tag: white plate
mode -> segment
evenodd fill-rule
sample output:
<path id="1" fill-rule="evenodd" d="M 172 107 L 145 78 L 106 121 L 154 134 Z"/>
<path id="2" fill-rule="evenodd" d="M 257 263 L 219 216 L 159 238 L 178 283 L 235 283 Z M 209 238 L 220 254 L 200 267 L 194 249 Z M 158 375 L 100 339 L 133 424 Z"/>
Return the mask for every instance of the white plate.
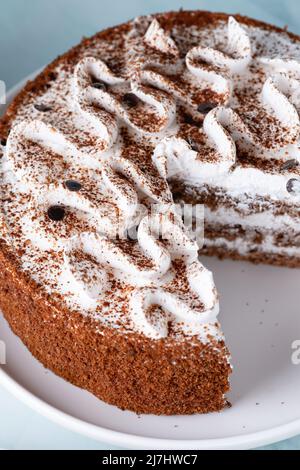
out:
<path id="1" fill-rule="evenodd" d="M 205 259 L 205 264 L 214 271 L 217 286 L 221 295 L 221 320 L 233 358 L 234 370 L 232 377 L 232 391 L 229 397 L 233 407 L 220 413 L 205 415 L 162 417 L 138 416 L 129 412 L 123 412 L 98 400 L 90 394 L 64 381 L 42 367 L 30 354 L 17 337 L 13 335 L 4 319 L 0 315 L 0 339 L 7 344 L 7 365 L 0 368 L 0 382 L 17 397 L 40 413 L 59 424 L 97 440 L 125 448 L 164 449 L 228 449 L 251 448 L 277 441 L 300 433 L 300 366 L 292 363 L 292 342 L 300 339 L 299 270 L 253 265 L 246 263 Z M 10 100 L 22 84 L 10 93 Z"/>

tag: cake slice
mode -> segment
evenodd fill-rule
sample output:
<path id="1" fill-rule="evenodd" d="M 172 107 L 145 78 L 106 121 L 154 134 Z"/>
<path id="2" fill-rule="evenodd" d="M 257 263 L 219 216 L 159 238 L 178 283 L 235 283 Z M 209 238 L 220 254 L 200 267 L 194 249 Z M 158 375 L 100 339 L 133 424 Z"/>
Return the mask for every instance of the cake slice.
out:
<path id="1" fill-rule="evenodd" d="M 219 309 L 218 298 L 212 275 L 198 260 L 198 245 L 183 222 L 167 182 L 176 174 L 171 172 L 182 118 L 199 124 L 194 128 L 201 134 L 202 107 L 210 90 L 209 72 L 198 78 L 193 72 L 194 46 L 228 18 L 224 15 L 180 12 L 141 18 L 98 34 L 59 58 L 24 88 L 9 108 L 0 125 L 2 143 L 1 178 L 0 307 L 11 327 L 37 359 L 57 374 L 110 404 L 140 413 L 169 414 L 205 413 L 225 408 L 231 370 L 228 351 L 217 318 Z M 229 96 L 227 81 L 222 78 L 221 85 L 224 106 Z M 164 151 L 168 139 L 177 139 L 172 150 L 173 143 Z"/>
<path id="2" fill-rule="evenodd" d="M 299 212 L 300 208 L 300 146 L 299 142 L 300 132 L 299 112 L 300 108 L 300 38 L 283 30 L 247 19 L 230 17 L 207 26 L 199 31 L 193 25 L 189 33 L 191 42 L 183 41 L 189 50 L 185 57 L 186 68 L 196 81 L 207 87 L 199 102 L 198 110 L 202 115 L 202 123 L 199 125 L 199 115 L 190 113 L 180 115 L 176 134 L 164 138 L 155 149 L 155 159 L 161 174 L 168 178 L 176 201 L 185 203 L 205 205 L 205 240 L 200 253 L 294 267 L 300 266 Z M 183 33 L 180 26 L 177 34 L 181 41 Z M 184 79 L 184 86 L 189 81 Z"/>

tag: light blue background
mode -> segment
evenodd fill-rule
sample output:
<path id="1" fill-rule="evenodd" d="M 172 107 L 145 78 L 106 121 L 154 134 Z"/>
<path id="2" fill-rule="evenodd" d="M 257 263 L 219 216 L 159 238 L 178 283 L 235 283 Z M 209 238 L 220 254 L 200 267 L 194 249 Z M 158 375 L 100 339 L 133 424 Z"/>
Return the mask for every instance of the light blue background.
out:
<path id="1" fill-rule="evenodd" d="M 5 81 L 8 89 L 28 74 L 44 65 L 80 41 L 83 36 L 88 36 L 104 28 L 127 20 L 138 15 L 159 11 L 175 10 L 181 7 L 188 9 L 206 9 L 236 13 L 240 13 L 282 26 L 288 25 L 290 30 L 300 34 L 300 0 L 178 0 L 112 0 L 108 1 L 96 0 L 0 0 L 0 79 Z M 5 391 L 0 388 L 0 448 L 13 449 L 109 449 L 105 444 L 101 445 L 91 440 L 72 433 L 57 426 L 36 414 L 13 398 Z M 268 447 L 275 449 L 300 449 L 300 437 Z"/>

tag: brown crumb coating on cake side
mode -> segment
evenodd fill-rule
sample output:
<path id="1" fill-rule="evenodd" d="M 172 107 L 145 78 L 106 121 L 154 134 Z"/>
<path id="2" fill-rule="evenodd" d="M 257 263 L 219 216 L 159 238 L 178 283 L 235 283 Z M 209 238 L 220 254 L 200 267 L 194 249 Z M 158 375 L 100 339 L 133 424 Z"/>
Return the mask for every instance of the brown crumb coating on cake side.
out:
<path id="1" fill-rule="evenodd" d="M 196 337 L 181 341 L 170 338 L 153 341 L 138 333 L 125 334 L 115 329 L 109 328 L 90 318 L 69 310 L 49 296 L 44 290 L 28 277 L 20 267 L 17 258 L 3 240 L 0 245 L 0 269 L 2 276 L 0 287 L 0 306 L 14 333 L 18 335 L 31 352 L 43 365 L 70 382 L 89 391 L 106 402 L 138 413 L 171 414 L 203 413 L 222 410 L 227 404 L 225 395 L 229 388 L 229 378 L 231 367 L 228 361 L 228 351 L 223 341 L 213 340 L 205 346 Z M 61 65 L 67 69 L 74 67 L 84 50 L 103 39 L 122 37 L 130 29 L 127 23 L 96 34 L 57 59 L 42 72 L 37 78 L 27 84 L 10 105 L 6 114 L 0 121 L 0 138 L 6 140 L 19 109 L 34 97 L 42 95 L 56 78 L 55 71 Z M 156 15 L 166 32 L 175 25 L 198 26 L 199 28 L 228 20 L 228 15 L 221 13 L 179 11 Z M 280 32 L 284 30 L 238 15 L 234 16 L 240 23 Z M 223 256 L 222 249 L 206 249 L 207 254 L 215 254 Z M 290 33 L 285 33 L 295 40 L 300 38 Z"/>

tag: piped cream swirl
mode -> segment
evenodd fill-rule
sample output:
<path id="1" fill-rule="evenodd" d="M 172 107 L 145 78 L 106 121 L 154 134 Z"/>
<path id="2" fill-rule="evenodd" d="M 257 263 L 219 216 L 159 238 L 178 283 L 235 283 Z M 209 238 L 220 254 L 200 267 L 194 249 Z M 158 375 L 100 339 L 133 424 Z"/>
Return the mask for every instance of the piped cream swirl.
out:
<path id="1" fill-rule="evenodd" d="M 175 209 L 167 182 L 168 178 L 208 180 L 211 184 L 228 184 L 234 190 L 242 174 L 254 192 L 266 190 L 266 180 L 276 196 L 284 193 L 289 174 L 266 174 L 258 169 L 244 168 L 239 164 L 239 149 L 250 151 L 259 158 L 281 158 L 286 149 L 299 159 L 299 138 L 298 61 L 292 59 L 287 62 L 280 58 L 257 57 L 253 32 L 230 18 L 227 27 L 220 25 L 220 38 L 227 34 L 227 41 L 223 48 L 210 31 L 193 31 L 194 37 L 183 44 L 176 40 L 176 29 L 172 34 L 164 30 L 157 19 L 135 27 L 138 22 L 132 24 L 122 51 L 125 67 L 120 71 L 110 65 L 111 44 L 107 45 L 107 53 L 94 54 L 92 49 L 84 52 L 54 97 L 60 104 L 48 116 L 39 114 L 30 107 L 20 114 L 10 134 L 1 166 L 5 188 L 15 194 L 14 202 L 4 201 L 7 223 L 13 242 L 18 245 L 19 241 L 14 235 L 14 209 L 21 221 L 21 246 L 24 250 L 24 265 L 29 271 L 40 255 L 45 256 L 53 268 L 48 277 L 35 271 L 36 281 L 49 282 L 49 291 L 57 289 L 71 299 L 70 306 L 94 311 L 102 307 L 107 294 L 117 288 L 115 297 L 122 297 L 127 327 L 153 338 L 162 338 L 169 335 L 168 325 L 171 321 L 182 334 L 205 336 L 205 331 L 220 337 L 217 324 L 218 300 L 211 273 L 198 261 L 197 246 L 189 237 Z M 46 216 L 49 206 L 64 206 L 66 213 L 65 219 L 50 226 Z M 196 136 L 196 147 L 182 130 L 184 113 L 196 121 L 191 126 Z M 66 188 L 65 180 L 74 178 L 82 183 L 81 191 L 73 192 Z M 243 88 L 258 76 L 258 83 L 245 99 Z M 121 239 L 127 232 L 136 227 L 137 240 Z M 159 222 L 170 236 L 160 241 Z M 259 128 L 261 117 L 272 122 L 272 126 Z M 136 102 L 132 107 L 123 97 L 134 95 Z M 202 109 L 207 101 L 214 107 L 208 113 Z M 51 91 L 38 99 L 51 100 Z M 154 212 L 148 211 L 152 203 L 158 206 Z"/>

